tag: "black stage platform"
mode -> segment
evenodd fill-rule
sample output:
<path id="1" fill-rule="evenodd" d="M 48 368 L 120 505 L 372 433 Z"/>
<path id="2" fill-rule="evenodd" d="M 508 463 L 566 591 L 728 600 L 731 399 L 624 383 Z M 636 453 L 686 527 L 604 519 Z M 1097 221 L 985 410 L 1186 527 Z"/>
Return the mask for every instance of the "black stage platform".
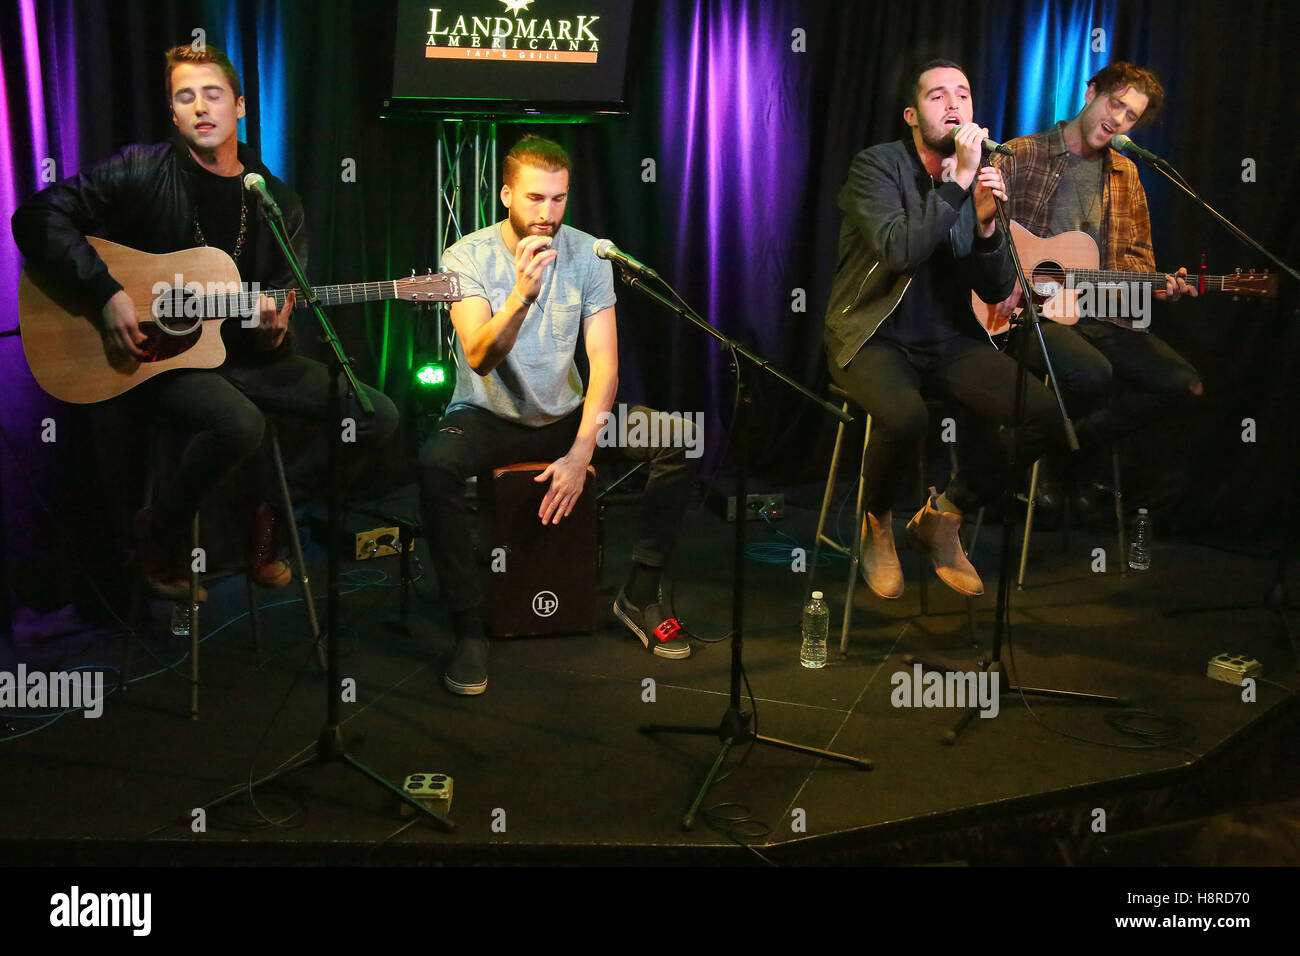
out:
<path id="1" fill-rule="evenodd" d="M 353 754 L 395 782 L 411 772 L 444 772 L 455 778 L 454 833 L 404 823 L 381 793 L 342 768 L 316 768 L 258 796 L 267 826 L 246 800 L 209 814 L 205 833 L 192 832 L 192 809 L 312 748 L 323 717 L 322 691 L 299 603 L 265 610 L 266 651 L 252 650 L 240 576 L 215 583 L 205 615 L 200 719 L 187 719 L 186 664 L 112 692 L 100 720 L 70 714 L 52 723 L 10 712 L 0 741 L 6 796 L 0 807 L 0 852 L 8 863 L 63 864 L 642 864 L 986 863 L 1047 864 L 1294 863 L 1295 846 L 1268 838 L 1269 827 L 1297 828 L 1297 666 L 1277 615 L 1267 611 L 1168 617 L 1165 612 L 1192 604 L 1256 602 L 1270 582 L 1270 562 L 1159 540 L 1152 571 L 1122 577 L 1090 572 L 1091 550 L 1113 546 L 1110 533 L 1076 531 L 1066 555 L 1051 532 L 1036 534 L 1029 588 L 1014 595 L 1012 663 L 1022 682 L 1130 697 L 1133 707 L 1183 724 L 1181 738 L 1160 746 L 1120 732 L 1111 720 L 1121 708 L 1002 697 L 997 719 L 976 719 L 954 747 L 940 744 L 952 710 L 894 708 L 891 679 L 907 654 L 938 655 L 965 669 L 974 665 L 963 601 L 931 577 L 930 616 L 918 616 L 917 556 L 904 552 L 907 594 L 887 604 L 860 586 L 849 657 L 834 653 L 847 564 L 839 560 L 817 571 L 832 606 L 832 664 L 819 672 L 799 667 L 799 612 L 807 578 L 786 564 L 750 564 L 746 660 L 762 733 L 875 760 L 870 773 L 769 748 L 733 751 L 730 772 L 704 801 L 713 811 L 689 833 L 678 822 L 718 747 L 711 737 L 647 737 L 636 730 L 642 722 L 715 724 L 726 706 L 728 645 L 700 644 L 685 662 L 651 657 L 608 609 L 626 568 L 633 505 L 609 507 L 599 630 L 589 635 L 495 642 L 487 695 L 462 699 L 444 691 L 440 675 L 451 645 L 444 615 L 427 597 L 413 599 L 410 637 L 384 626 L 397 615 L 396 558 L 347 566 L 343 675 L 357 681 L 357 702 L 342 706 Z M 723 635 L 730 616 L 729 525 L 701 508 L 691 514 L 675 566 L 679 615 L 703 638 Z M 106 631 L 20 642 L 28 668 L 116 667 L 120 637 Z M 1256 657 L 1265 667 L 1255 702 L 1243 702 L 1240 689 L 1205 677 L 1207 660 L 1222 650 Z M 998 529 L 987 528 L 974 556 L 989 591 L 976 604 L 982 654 L 990 649 Z M 792 546 L 777 527 L 810 551 L 816 513 L 792 506 L 779 523 L 751 525 L 750 542 Z M 180 663 L 187 644 L 169 635 L 148 640 L 149 654 Z M 1229 827 L 1233 813 L 1255 820 L 1253 839 Z M 260 596 L 264 606 L 295 599 L 290 589 Z M 136 675 L 160 668 L 138 649 Z M 316 581 L 323 587 L 323 551 L 313 547 Z M 414 514 L 411 500 L 398 497 L 385 506 Z M 156 604 L 157 632 L 165 631 L 167 604 Z"/>

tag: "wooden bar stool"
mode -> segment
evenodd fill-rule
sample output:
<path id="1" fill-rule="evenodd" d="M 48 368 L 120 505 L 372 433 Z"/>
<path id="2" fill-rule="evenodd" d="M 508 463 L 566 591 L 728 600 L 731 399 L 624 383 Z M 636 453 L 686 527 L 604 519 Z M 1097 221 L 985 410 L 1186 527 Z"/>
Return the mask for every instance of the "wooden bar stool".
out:
<path id="1" fill-rule="evenodd" d="M 318 662 L 323 672 L 325 665 L 321 634 L 282 459 L 276 419 L 268 417 L 266 435 L 278 482 L 289 532 L 294 569 L 302 590 L 312 637 L 316 645 Z M 200 562 L 194 559 L 200 548 L 200 516 L 196 511 L 190 529 L 189 621 L 189 709 L 191 719 L 197 720 L 199 711 L 199 645 L 201 641 Z M 153 596 L 140 572 L 138 584 L 133 590 L 130 614 L 130 630 L 124 637 L 121 670 L 121 686 L 124 691 L 130 684 L 131 635 L 138 631 L 141 620 L 148 617 L 148 602 Z M 167 434 L 161 430 L 156 430 L 150 443 L 149 459 L 143 507 L 151 506 L 162 467 L 162 462 Z M 261 630 L 254 584 L 245 574 L 247 599 L 254 647 L 260 654 L 262 649 Z"/>

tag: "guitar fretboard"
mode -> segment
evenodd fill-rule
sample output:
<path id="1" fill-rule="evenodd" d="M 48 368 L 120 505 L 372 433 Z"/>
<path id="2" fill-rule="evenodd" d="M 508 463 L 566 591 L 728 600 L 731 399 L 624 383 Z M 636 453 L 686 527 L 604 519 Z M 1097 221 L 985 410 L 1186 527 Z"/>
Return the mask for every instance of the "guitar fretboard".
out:
<path id="1" fill-rule="evenodd" d="M 394 299 L 398 297 L 398 284 L 396 280 L 315 287 L 315 291 L 323 307 Z M 278 307 L 283 307 L 289 295 L 289 289 L 260 290 L 257 294 L 246 292 L 203 296 L 204 317 L 226 317 L 240 315 L 250 315 L 256 311 L 258 301 L 263 294 L 273 299 Z M 303 309 L 307 307 L 305 297 L 298 296 L 294 309 Z"/>
<path id="2" fill-rule="evenodd" d="M 1165 282 L 1165 274 L 1128 272 L 1107 270 L 1081 270 L 1067 269 L 1066 274 L 1077 280 L 1085 280 L 1097 285 L 1112 284 L 1151 283 L 1164 287 Z M 1204 277 L 1206 291 L 1224 291 L 1224 280 L 1229 277 L 1208 275 Z M 1189 275 L 1184 277 L 1189 285 L 1197 286 L 1201 277 L 1197 275 Z"/>

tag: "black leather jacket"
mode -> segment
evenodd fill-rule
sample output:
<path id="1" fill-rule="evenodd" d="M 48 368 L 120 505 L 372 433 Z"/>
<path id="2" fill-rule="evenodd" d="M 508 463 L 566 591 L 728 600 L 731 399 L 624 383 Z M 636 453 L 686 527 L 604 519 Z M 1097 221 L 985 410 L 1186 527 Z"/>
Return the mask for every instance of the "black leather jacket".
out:
<path id="1" fill-rule="evenodd" d="M 972 194 L 953 181 L 934 187 L 910 139 L 870 147 L 856 156 L 838 200 L 844 217 L 839 246 L 840 258 L 826 316 L 825 344 L 829 360 L 843 369 L 899 304 L 919 266 L 932 255 L 938 244 L 950 238 L 960 274 L 958 278 L 988 302 L 1000 301 L 1009 295 L 1015 279 L 1014 268 L 1000 229 L 989 239 L 978 238 Z M 967 315 L 953 317 L 979 329 L 974 313 L 967 309 Z"/>
<path id="2" fill-rule="evenodd" d="M 89 297 L 98 309 L 122 288 L 84 237 L 94 234 L 148 253 L 162 254 L 194 247 L 191 200 L 187 185 L 187 166 L 198 169 L 181 140 L 149 145 L 130 145 L 90 169 L 48 187 L 22 204 L 13 215 L 12 224 L 16 244 L 25 257 L 51 272 L 54 277 Z M 272 176 L 250 148 L 240 142 L 237 155 L 247 170 L 262 174 L 284 215 L 290 241 L 306 270 L 307 242 L 302 203 L 290 186 Z M 251 253 L 241 258 L 241 279 L 259 282 L 263 288 L 293 288 L 293 278 L 268 228 L 257 229 Z M 233 354 L 256 355 L 238 323 L 226 322 L 222 329 Z M 277 358 L 291 350 L 290 333 L 279 349 L 260 357 Z M 250 206 L 249 216 L 260 214 Z"/>

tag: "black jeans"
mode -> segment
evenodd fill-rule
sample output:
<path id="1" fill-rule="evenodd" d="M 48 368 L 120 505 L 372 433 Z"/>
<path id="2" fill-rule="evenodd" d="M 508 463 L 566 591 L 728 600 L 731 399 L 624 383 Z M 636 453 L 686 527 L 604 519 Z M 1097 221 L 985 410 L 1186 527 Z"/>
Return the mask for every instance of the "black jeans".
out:
<path id="1" fill-rule="evenodd" d="M 1196 369 L 1167 343 L 1151 333 L 1132 331 L 1098 319 L 1083 318 L 1073 327 L 1042 321 L 1043 334 L 1071 416 L 1075 418 L 1078 435 L 1085 450 L 1099 448 L 1166 417 L 1186 414 L 1196 407 L 1198 396 L 1191 388 L 1202 381 Z M 1046 371 L 1036 337 L 1029 333 L 1024 362 L 1040 378 Z M 1027 334 L 1023 328 L 1012 331 L 1010 353 L 1015 355 L 1019 337 Z"/>
<path id="2" fill-rule="evenodd" d="M 215 370 L 176 370 L 153 379 L 126 395 L 135 413 L 146 415 L 156 423 L 190 432 L 175 472 L 161 485 L 154 503 L 156 532 L 166 538 L 182 537 L 204 497 L 216 484 L 237 470 L 261 448 L 265 426 L 263 410 L 325 424 L 328 416 L 329 367 L 320 362 L 292 354 L 271 364 L 256 366 L 227 365 Z M 363 385 L 374 407 L 374 415 L 365 417 L 353 397 L 343 399 L 343 417 L 355 420 L 355 446 L 382 444 L 396 429 L 399 417 L 395 405 L 383 393 Z M 342 422 L 329 437 L 336 441 L 344 435 Z"/>
<path id="3" fill-rule="evenodd" d="M 1010 425 L 1014 420 L 1017 363 L 985 340 L 961 336 L 927 349 L 909 348 L 881 338 L 871 338 L 844 370 L 831 363 L 832 378 L 872 417 L 872 429 L 863 471 L 866 510 L 877 516 L 890 509 L 903 490 L 901 485 L 918 442 L 925 439 L 930 417 L 921 391 L 962 404 L 986 421 L 974 424 L 978 434 L 971 435 L 969 425 L 958 438 L 965 461 L 946 489 L 947 498 L 963 512 L 996 498 L 1012 478 L 1009 469 L 1021 469 L 1045 453 L 1066 447 L 1063 425 L 1054 399 L 1040 381 L 1027 380 L 1023 424 L 1015 463 L 1011 462 L 989 424 Z"/>
<path id="4" fill-rule="evenodd" d="M 419 479 L 424 523 L 444 605 L 453 613 L 483 606 L 483 585 L 472 554 L 471 519 L 465 493 L 467 479 L 506 465 L 527 461 L 552 461 L 567 453 L 576 437 L 582 414 L 581 406 L 565 418 L 546 426 L 532 427 L 508 422 L 483 409 L 463 406 L 447 414 L 419 452 Z M 695 461 L 686 457 L 686 447 L 698 447 L 693 435 L 685 437 L 680 448 L 651 443 L 642 446 L 611 449 L 597 447 L 594 462 L 617 456 L 650 463 L 650 471 L 641 506 L 639 530 L 632 556 L 634 561 L 653 567 L 664 568 L 671 555 L 689 499 Z M 652 414 L 649 410 L 633 406 L 627 413 Z M 691 423 L 682 419 L 683 428 L 693 428 Z"/>

